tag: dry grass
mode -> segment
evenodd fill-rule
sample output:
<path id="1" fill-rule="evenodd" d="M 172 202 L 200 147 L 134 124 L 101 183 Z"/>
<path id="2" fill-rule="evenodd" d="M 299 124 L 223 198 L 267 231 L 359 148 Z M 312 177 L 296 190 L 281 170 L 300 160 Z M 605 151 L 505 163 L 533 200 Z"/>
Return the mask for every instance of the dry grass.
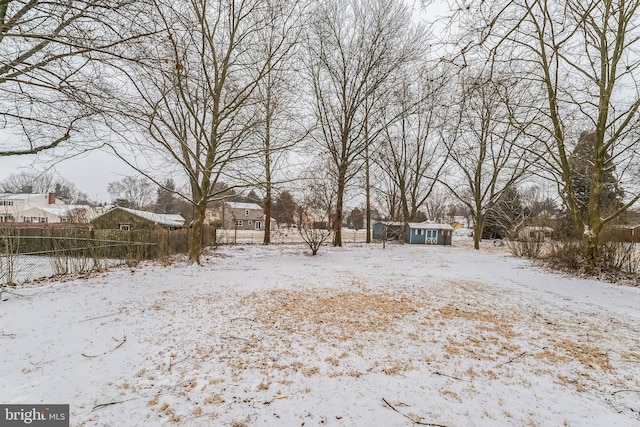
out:
<path id="1" fill-rule="evenodd" d="M 333 346 L 348 342 L 352 350 L 337 357 L 329 356 L 323 358 L 326 369 L 317 365 L 295 362 L 273 364 L 272 367 L 285 372 L 301 372 L 305 377 L 325 373 L 331 377 L 349 375 L 354 372 L 362 373 L 354 369 L 349 370 L 348 359 L 368 353 L 362 342 L 374 338 L 392 349 L 399 340 L 405 344 L 429 343 L 434 348 L 443 352 L 442 356 L 430 356 L 430 361 L 470 358 L 492 363 L 500 371 L 504 371 L 506 365 L 528 358 L 557 366 L 578 362 L 582 369 L 578 374 L 584 383 L 592 380 L 588 372 L 595 369 L 609 373 L 616 373 L 608 354 L 599 349 L 597 325 L 591 325 L 583 319 L 579 327 L 589 333 L 593 343 L 581 343 L 572 338 L 575 319 L 563 318 L 548 319 L 549 315 L 541 316 L 530 307 L 495 298 L 486 298 L 485 287 L 476 283 L 460 282 L 443 284 L 433 293 L 371 292 L 355 285 L 348 289 L 276 290 L 251 294 L 241 299 L 240 305 L 255 312 L 255 322 L 283 338 L 278 344 L 286 353 L 293 343 L 309 340 Z M 391 351 L 384 359 L 380 359 L 369 368 L 368 372 L 380 372 L 390 375 L 400 375 L 414 368 L 410 361 L 395 358 Z M 506 375 L 489 368 L 465 373 L 471 379 L 480 375 L 493 379 Z M 408 331 L 406 327 L 408 318 L 419 320 L 420 329 Z M 437 297 L 440 291 L 454 295 L 446 300 Z M 635 360 L 635 353 L 628 352 L 622 357 Z M 245 346 L 242 352 L 252 352 L 252 346 Z"/>
<path id="2" fill-rule="evenodd" d="M 359 334 L 388 332 L 392 326 L 408 315 L 416 312 L 419 305 L 404 295 L 375 293 L 356 290 L 339 291 L 332 289 L 320 290 L 273 290 L 262 293 L 252 293 L 241 301 L 242 306 L 251 306 L 256 312 L 256 320 L 268 327 L 275 328 L 284 333 L 297 334 L 310 334 L 316 337 L 331 336 L 341 340 L 348 340 Z"/>
<path id="3" fill-rule="evenodd" d="M 131 381 L 131 389 L 171 374 L 182 396 L 199 392 L 204 405 L 221 408 L 237 401 L 229 390 L 252 379 L 252 395 L 245 403 L 270 401 L 274 395 L 312 393 L 307 381 L 320 377 L 349 379 L 373 374 L 402 377 L 415 370 L 426 375 L 441 372 L 447 387 L 440 387 L 439 395 L 458 404 L 481 392 L 472 387 L 476 381 L 506 381 L 532 387 L 521 367 L 581 392 L 600 393 L 612 385 L 624 390 L 637 387 L 637 378 L 629 374 L 628 367 L 640 361 L 637 343 L 626 325 L 612 323 L 603 328 L 601 317 L 577 316 L 558 307 L 538 313 L 536 308 L 484 285 L 470 282 L 441 283 L 421 289 L 407 289 L 391 284 L 385 292 L 369 290 L 357 280 L 350 280 L 344 288 L 278 289 L 241 294 L 222 313 L 216 310 L 216 297 L 199 295 L 175 302 L 166 299 L 150 304 L 166 313 L 187 309 L 195 324 L 206 317 L 211 328 L 204 326 L 186 340 L 189 331 L 177 330 L 170 324 L 158 340 L 166 346 L 152 364 L 140 369 Z M 616 358 L 609 351 L 612 334 L 619 338 Z M 174 423 L 177 416 L 168 407 L 160 410 Z M 159 408 L 157 397 L 149 401 L 149 406 Z M 532 420 L 519 419 L 522 425 L 535 424 Z M 221 371 L 214 373 L 201 369 L 207 367 Z"/>

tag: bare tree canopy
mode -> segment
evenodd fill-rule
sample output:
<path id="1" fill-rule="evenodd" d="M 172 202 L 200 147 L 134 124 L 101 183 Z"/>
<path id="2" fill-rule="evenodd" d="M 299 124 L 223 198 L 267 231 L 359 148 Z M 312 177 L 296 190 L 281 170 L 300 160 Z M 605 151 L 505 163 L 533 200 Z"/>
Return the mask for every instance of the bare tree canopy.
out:
<path id="1" fill-rule="evenodd" d="M 509 190 L 531 172 L 529 163 L 532 148 L 531 139 L 526 137 L 525 129 L 513 120 L 514 115 L 526 106 L 525 97 L 515 78 L 509 78 L 505 75 L 497 77 L 487 76 L 481 71 L 479 75 L 468 72 L 461 73 L 459 83 L 459 98 L 455 101 L 456 109 L 455 118 L 450 121 L 450 135 L 445 139 L 449 158 L 452 167 L 441 181 L 457 199 L 467 207 L 474 219 L 474 248 L 479 249 L 486 215 L 493 208 L 504 192 Z"/>
<path id="2" fill-rule="evenodd" d="M 143 210 L 149 209 L 154 205 L 156 193 L 154 184 L 147 178 L 143 176 L 127 176 L 120 180 L 108 184 L 107 189 L 108 193 L 112 196 L 112 201 L 117 205 L 122 207 Z"/>
<path id="3" fill-rule="evenodd" d="M 57 198 L 68 204 L 88 203 L 88 196 L 77 189 L 76 185 L 51 174 L 31 172 L 21 172 L 23 173 L 12 174 L 0 182 L 0 192 L 5 193 L 44 193 L 55 192 Z"/>
<path id="4" fill-rule="evenodd" d="M 385 190 L 390 194 L 397 194 L 398 206 L 389 211 L 401 213 L 397 219 L 394 214 L 390 219 L 408 222 L 417 218 L 419 208 L 425 204 L 432 193 L 447 160 L 443 142 L 445 137 L 445 126 L 451 107 L 443 103 L 444 93 L 448 88 L 442 75 L 435 77 L 429 73 L 416 74 L 415 70 L 405 70 L 396 85 L 389 87 L 391 93 L 386 104 L 382 107 L 385 125 L 381 133 L 382 142 L 373 160 L 379 165 L 380 172 L 386 175 L 386 179 L 380 182 L 391 184 L 394 188 Z"/>
<path id="5" fill-rule="evenodd" d="M 288 52 L 288 34 L 286 30 L 274 30 L 271 38 L 263 37 L 267 28 L 281 21 L 273 21 L 269 2 L 254 0 L 183 0 L 177 1 L 153 0 L 148 13 L 156 20 L 146 23 L 158 34 L 153 42 L 136 47 L 143 59 L 136 64 L 126 63 L 119 66 L 117 71 L 124 74 L 128 81 L 123 93 L 119 95 L 110 118 L 111 124 L 129 143 L 121 157 L 133 167 L 132 157 L 152 155 L 162 159 L 163 166 L 179 173 L 188 182 L 189 193 L 181 195 L 194 205 L 194 220 L 191 229 L 189 258 L 198 263 L 202 249 L 201 236 L 208 203 L 215 198 L 216 185 L 230 170 L 230 165 L 261 151 L 245 143 L 260 121 L 255 106 L 259 84 L 269 70 L 279 65 Z M 271 44 L 266 56 L 264 45 L 265 39 Z M 284 7 L 275 11 L 290 12 Z"/>
<path id="6" fill-rule="evenodd" d="M 411 25 L 411 12 L 403 3 L 391 0 L 354 0 L 346 2 L 332 0 L 319 4 L 315 14 L 316 18 L 309 31 L 308 42 L 309 57 L 308 70 L 315 97 L 315 114 L 319 124 L 319 130 L 315 138 L 335 169 L 337 196 L 333 221 L 334 227 L 334 245 L 341 246 L 341 230 L 343 219 L 343 205 L 346 185 L 358 173 L 356 166 L 366 148 L 364 110 L 367 101 L 381 86 L 399 66 L 415 58 L 418 49 L 424 43 L 424 33 Z"/>
<path id="7" fill-rule="evenodd" d="M 128 19 L 122 19 L 122 13 L 136 2 L 129 0 L 107 1 L 98 0 L 84 1 L 47 1 L 1 0 L 0 5 L 0 129 L 11 136 L 0 142 L 0 156 L 31 154 L 54 148 L 67 141 L 89 123 L 88 119 L 96 112 L 105 96 L 104 88 L 99 85 L 101 74 L 100 62 L 102 58 L 122 55 L 119 46 L 125 39 L 136 37 L 127 26 Z"/>
<path id="8" fill-rule="evenodd" d="M 583 237 L 584 253 L 591 271 L 598 265 L 598 238 L 604 226 L 614 220 L 640 198 L 640 190 L 636 184 L 639 174 L 638 151 L 640 92 L 637 82 L 637 74 L 640 63 L 640 0 L 566 0 L 560 3 L 541 0 L 510 0 L 493 2 L 470 2 L 467 8 L 460 8 L 456 17 L 464 33 L 456 63 L 465 65 L 474 44 L 491 53 L 492 57 L 519 73 L 532 90 L 531 108 L 541 112 L 534 134 L 545 148 L 539 158 L 556 181 L 565 204 L 571 213 L 577 230 Z M 594 147 L 589 162 L 594 166 L 588 182 L 590 196 L 587 210 L 580 208 L 580 197 L 572 181 L 570 157 L 580 133 L 594 131 Z M 616 209 L 604 211 L 600 195 L 605 186 L 603 178 L 609 164 L 616 165 L 617 180 L 625 191 L 624 202 Z M 526 119 L 517 118 L 523 123 Z"/>

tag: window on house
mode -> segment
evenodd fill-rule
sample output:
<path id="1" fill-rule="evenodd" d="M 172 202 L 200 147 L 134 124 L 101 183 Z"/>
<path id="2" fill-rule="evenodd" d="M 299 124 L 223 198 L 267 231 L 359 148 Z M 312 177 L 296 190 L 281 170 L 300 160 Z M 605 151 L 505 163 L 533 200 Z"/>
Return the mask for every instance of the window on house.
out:
<path id="1" fill-rule="evenodd" d="M 247 209 L 246 211 L 245 209 L 245 216 L 249 216 L 249 212 L 251 212 Z"/>
<path id="2" fill-rule="evenodd" d="M 131 225 L 129 224 L 119 224 L 119 230 L 126 231 L 130 231 L 131 227 Z"/>
<path id="3" fill-rule="evenodd" d="M 423 235 L 424 231 L 425 230 L 419 229 L 417 230 L 416 231 L 416 235 L 420 235 L 419 236 Z"/>
<path id="4" fill-rule="evenodd" d="M 46 217 L 38 217 L 38 222 L 43 223 L 44 223 L 48 222 L 48 218 Z"/>
<path id="5" fill-rule="evenodd" d="M 243 225 L 243 220 L 236 220 L 236 227 L 242 227 Z"/>

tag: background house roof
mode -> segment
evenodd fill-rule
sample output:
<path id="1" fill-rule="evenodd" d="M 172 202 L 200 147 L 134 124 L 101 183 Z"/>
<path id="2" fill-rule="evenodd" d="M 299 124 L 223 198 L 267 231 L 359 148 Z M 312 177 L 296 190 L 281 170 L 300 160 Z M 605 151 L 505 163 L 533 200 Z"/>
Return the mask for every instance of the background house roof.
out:
<path id="1" fill-rule="evenodd" d="M 7 200 L 27 200 L 41 198 L 48 200 L 49 193 L 0 193 L 0 199 Z M 56 198 L 56 199 L 57 204 L 62 202 Z"/>
<path id="2" fill-rule="evenodd" d="M 237 209 L 263 210 L 261 209 L 264 209 L 259 205 L 254 203 L 232 202 L 226 202 L 226 203 L 230 208 Z"/>
<path id="3" fill-rule="evenodd" d="M 18 193 L 1 193 L 0 195 L 0 199 L 11 200 L 25 200 L 35 196 L 38 196 L 38 194 Z"/>
<path id="4" fill-rule="evenodd" d="M 82 211 L 87 212 L 89 219 L 95 217 L 95 213 L 92 207 L 88 205 L 45 205 L 47 206 L 36 207 L 32 207 L 23 211 L 25 215 L 30 211 L 38 210 L 60 217 L 64 217 L 69 215 L 73 215 L 75 212 Z"/>

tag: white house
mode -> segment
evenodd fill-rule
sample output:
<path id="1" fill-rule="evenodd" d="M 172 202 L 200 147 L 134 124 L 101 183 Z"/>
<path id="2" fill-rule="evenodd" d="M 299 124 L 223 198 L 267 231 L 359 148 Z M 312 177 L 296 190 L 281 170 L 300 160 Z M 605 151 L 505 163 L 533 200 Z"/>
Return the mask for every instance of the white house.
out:
<path id="1" fill-rule="evenodd" d="M 24 222 L 24 212 L 32 208 L 37 208 L 51 206 L 64 205 L 64 203 L 56 199 L 55 192 L 41 194 L 27 194 L 23 193 L 15 194 L 6 193 L 0 194 L 0 222 Z M 42 219 L 42 216 L 37 217 Z"/>
<path id="2" fill-rule="evenodd" d="M 52 223 L 89 223 L 96 215 L 92 207 L 87 205 L 67 205 L 62 201 L 57 199 L 54 192 L 38 194 L 25 194 L 27 193 L 14 194 L 8 193 L 0 194 L 0 222 L 29 223 L 51 224 Z"/>
<path id="3" fill-rule="evenodd" d="M 92 207 L 87 205 L 49 205 L 41 207 L 33 207 L 25 210 L 17 221 L 28 223 L 89 223 L 97 216 Z"/>

